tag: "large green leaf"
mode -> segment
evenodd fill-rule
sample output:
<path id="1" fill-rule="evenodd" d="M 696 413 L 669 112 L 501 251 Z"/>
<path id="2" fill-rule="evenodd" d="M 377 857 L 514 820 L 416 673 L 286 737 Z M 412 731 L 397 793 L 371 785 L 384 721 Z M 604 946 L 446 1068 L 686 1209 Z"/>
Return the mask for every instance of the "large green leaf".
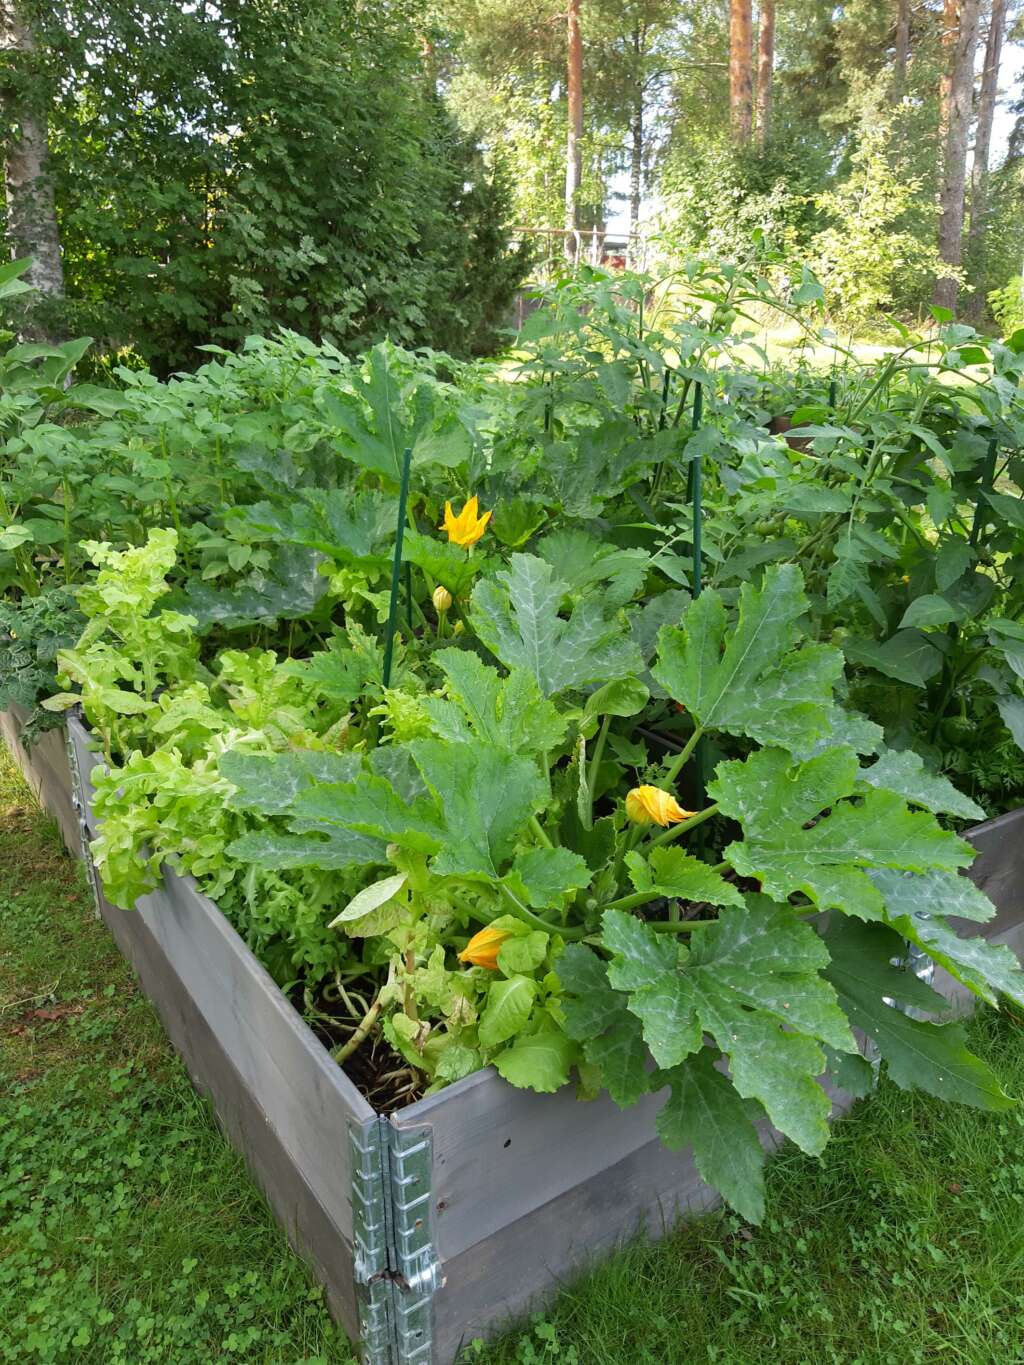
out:
<path id="1" fill-rule="evenodd" d="M 946 921 L 949 915 L 984 923 L 996 915 L 995 905 L 965 877 L 946 873 L 914 874 L 877 870 L 869 875 L 884 898 L 886 921 L 903 937 L 918 945 L 936 962 L 980 997 L 993 1004 L 997 1003 L 1000 993 L 1024 1004 L 1024 974 L 1014 953 L 1008 947 L 989 944 L 982 936 L 963 937 Z"/>
<path id="2" fill-rule="evenodd" d="M 450 700 L 427 698 L 422 704 L 434 721 L 436 732 L 444 738 L 460 741 L 482 740 L 513 753 L 536 753 L 555 749 L 564 739 L 568 723 L 542 694 L 533 673 L 515 667 L 505 679 L 471 651 L 450 648 L 433 655 L 446 677 L 446 690 Z"/>
<path id="3" fill-rule="evenodd" d="M 928 772 L 920 755 L 910 751 L 885 751 L 875 763 L 860 772 L 861 781 L 875 787 L 895 792 L 912 804 L 921 806 L 933 812 L 945 812 L 965 819 L 980 820 L 985 819 L 985 811 L 968 797 L 958 791 L 946 777 Z"/>
<path id="4" fill-rule="evenodd" d="M 592 874 L 586 862 L 580 855 L 562 847 L 526 849 L 517 855 L 506 881 L 515 894 L 523 897 L 527 905 L 539 909 L 552 909 L 561 907 L 567 895 L 589 886 Z"/>
<path id="5" fill-rule="evenodd" d="M 941 1025 L 911 1017 L 886 1001 L 897 1001 L 928 1010 L 941 1011 L 946 1002 L 912 974 L 892 965 L 893 958 L 903 955 L 903 941 L 888 927 L 836 918 L 825 935 L 831 961 L 826 974 L 833 984 L 849 1020 L 875 1043 L 893 1080 L 903 1089 L 919 1088 L 940 1098 L 995 1111 L 1014 1106 L 987 1065 L 967 1049 L 963 1027 L 953 1022 Z"/>
<path id="6" fill-rule="evenodd" d="M 743 1217 L 756 1225 L 764 1215 L 764 1150 L 744 1104 L 726 1077 L 715 1067 L 710 1053 L 705 1049 L 657 1079 L 669 1081 L 671 1095 L 657 1118 L 657 1131 L 665 1146 L 675 1149 L 691 1146 L 698 1172 Z"/>
<path id="7" fill-rule="evenodd" d="M 444 822 L 444 840 L 432 867 L 439 874 L 498 878 L 500 865 L 510 854 L 517 835 L 535 812 L 541 809 L 548 792 L 547 781 L 532 761 L 482 743 L 454 744 L 432 739 L 414 741 L 408 746 L 431 793 L 435 797 Z"/>
<path id="8" fill-rule="evenodd" d="M 724 813 L 742 822 L 747 837 L 728 846 L 724 855 L 738 873 L 757 879 L 768 894 L 782 900 L 800 891 L 822 909 L 834 908 L 865 919 L 880 919 L 884 911 L 883 896 L 865 873 L 871 868 L 893 868 L 918 872 L 933 870 L 953 871 L 973 861 L 973 847 L 940 828 L 930 813 L 910 810 L 894 792 L 872 789 L 856 804 L 846 799 L 858 791 L 859 765 L 851 749 L 836 749 L 798 764 L 780 750 L 761 750 L 745 760 L 720 764 L 708 791 Z"/>
<path id="9" fill-rule="evenodd" d="M 623 549 L 599 540 L 582 531 L 571 529 L 561 529 L 544 536 L 537 546 L 537 554 L 551 565 L 555 579 L 564 584 L 570 597 L 580 598 L 597 589 L 607 605 L 617 607 L 630 601 L 642 585 L 651 561 L 646 551 L 639 549 Z"/>
<path id="10" fill-rule="evenodd" d="M 239 750 L 232 750 L 221 755 L 218 761 L 218 771 L 237 788 L 229 802 L 237 809 L 254 810 L 264 814 L 277 814 L 289 810 L 298 792 L 316 784 L 353 781 L 361 767 L 361 758 L 358 754 L 309 751 L 299 751 L 273 755 L 245 753 Z"/>
<path id="11" fill-rule="evenodd" d="M 494 1067 L 504 1079 L 514 1086 L 532 1089 L 541 1093 L 553 1093 L 568 1082 L 570 1069 L 577 1056 L 576 1045 L 559 1029 L 552 1024 L 533 1033 L 518 1035 L 510 1047 L 498 1054 L 493 1060 Z"/>
<path id="12" fill-rule="evenodd" d="M 277 503 L 263 502 L 234 511 L 228 522 L 240 521 L 246 530 L 273 536 L 276 540 L 318 551 L 340 564 L 380 565 L 386 563 L 386 553 L 394 540 L 397 512 L 397 499 L 372 490 L 332 489 L 302 489 L 289 491 L 288 500 Z"/>
<path id="13" fill-rule="evenodd" d="M 481 642 L 509 668 L 521 667 L 533 675 L 545 697 L 641 672 L 643 660 L 621 627 L 592 596 L 578 603 L 567 619 L 559 615 L 559 606 L 567 591 L 565 584 L 554 578 L 550 564 L 534 555 L 513 554 L 509 569 L 498 574 L 499 581 L 483 580 L 473 590 L 471 620 Z"/>
<path id="14" fill-rule="evenodd" d="M 716 922 L 690 933 L 691 953 L 681 964 L 677 947 L 641 921 L 619 911 L 607 910 L 603 918 L 603 942 L 612 955 L 607 975 L 612 986 L 629 994 L 629 1009 L 641 1019 L 647 1044 L 660 1068 L 671 1069 L 699 1050 L 707 1033 L 729 1059 L 732 1082 L 741 1096 L 758 1099 L 776 1126 L 807 1151 L 819 1152 L 827 1142 L 830 1101 L 815 1079 L 826 1069 L 818 1039 L 842 1051 L 856 1047 L 832 989 L 818 974 L 829 958 L 818 935 L 788 907 L 775 904 L 764 897 L 751 897 L 744 907 L 727 907 Z"/>
<path id="15" fill-rule="evenodd" d="M 582 1044 L 585 1060 L 598 1068 L 603 1083 L 615 1103 L 623 1108 L 633 1105 L 648 1089 L 649 1080 L 645 1065 L 647 1054 L 640 1021 L 628 1008 L 625 996 L 610 986 L 605 965 L 592 950 L 582 945 L 570 944 L 559 957 L 555 969 L 564 991 L 561 1001 L 568 1036 Z"/>
<path id="16" fill-rule="evenodd" d="M 736 885 L 727 881 L 707 863 L 675 847 L 653 849 L 647 860 L 636 851 L 627 854 L 625 860 L 633 884 L 636 890 L 668 898 L 677 898 L 692 902 L 719 905 L 740 905 L 744 903 L 742 894 Z"/>
<path id="17" fill-rule="evenodd" d="M 827 732 L 833 686 L 843 670 L 840 652 L 825 645 L 800 645 L 799 619 L 808 608 L 799 571 L 794 565 L 770 566 L 759 589 L 746 582 L 742 587 L 736 628 L 728 631 L 725 605 L 719 593 L 709 590 L 690 605 L 679 627 L 664 627 L 659 634 L 659 659 L 652 671 L 657 682 L 705 728 L 753 738 L 764 744 L 807 745 Z"/>
<path id="18" fill-rule="evenodd" d="M 537 982 L 520 974 L 493 982 L 488 992 L 486 1006 L 479 1022 L 478 1031 L 479 1040 L 484 1047 L 491 1049 L 507 1041 L 522 1030 L 531 1013 L 538 989 Z"/>
<path id="19" fill-rule="evenodd" d="M 453 466 L 463 462 L 471 452 L 471 439 L 455 413 L 449 408 L 443 387 L 427 379 L 411 380 L 400 373 L 394 348 L 387 341 L 372 348 L 365 359 L 366 375 L 353 375 L 357 398 L 324 390 L 317 398 L 327 420 L 346 437 L 345 453 L 352 461 L 368 471 L 383 475 L 396 484 L 400 480 L 404 449 L 411 448 L 414 466 L 433 464 Z"/>

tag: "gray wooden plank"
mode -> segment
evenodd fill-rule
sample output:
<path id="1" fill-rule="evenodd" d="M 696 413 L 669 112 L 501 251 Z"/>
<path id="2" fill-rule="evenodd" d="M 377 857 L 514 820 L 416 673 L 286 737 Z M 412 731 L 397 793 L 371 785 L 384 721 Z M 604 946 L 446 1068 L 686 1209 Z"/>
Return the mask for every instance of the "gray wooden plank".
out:
<path id="1" fill-rule="evenodd" d="M 326 1292 L 330 1310 L 352 1337 L 358 1336 L 359 1320 L 351 1236 L 331 1217 L 295 1156 L 222 1044 L 222 1039 L 198 1006 L 189 985 L 181 980 L 142 915 L 123 912 L 103 899 L 100 910 L 122 953 L 133 965 L 146 996 L 154 1006 L 175 1049 L 181 1055 L 196 1087 L 210 1098 L 221 1130 L 247 1163 L 294 1249 L 310 1266 Z M 344 1130 L 333 1135 L 340 1147 L 344 1147 L 348 1138 Z"/>
<path id="2" fill-rule="evenodd" d="M 108 923 L 120 915 L 140 921 L 211 1031 L 331 1220 L 352 1239 L 351 1162 L 348 1141 L 348 1122 L 372 1120 L 373 1110 L 304 1023 L 272 979 L 210 900 L 201 894 L 191 878 L 183 878 L 165 868 L 163 887 L 140 900 L 134 912 L 109 908 Z"/>
<path id="3" fill-rule="evenodd" d="M 487 1237 L 443 1261 L 444 1285 L 434 1301 L 435 1365 L 452 1365 L 460 1349 L 477 1337 L 491 1337 L 516 1318 L 547 1299 L 603 1255 L 638 1233 L 657 1238 L 665 1236 L 682 1216 L 694 1216 L 720 1204 L 720 1197 L 698 1175 L 690 1149 L 672 1153 L 654 1137 L 647 1142 L 567 1187 L 554 1198 L 493 1230 Z M 499 1145 L 491 1154 L 485 1198 L 516 1177 L 505 1164 L 512 1149 Z M 563 1144 L 585 1150 L 594 1132 L 581 1116 L 562 1137 Z M 783 1139 L 766 1121 L 758 1126 L 764 1148 L 772 1151 Z M 835 1093 L 833 1114 L 836 1118 L 850 1108 L 849 1098 Z M 591 1106 L 575 1103 L 584 1116 Z M 448 1210 L 440 1210 L 437 1221 L 442 1224 Z"/>

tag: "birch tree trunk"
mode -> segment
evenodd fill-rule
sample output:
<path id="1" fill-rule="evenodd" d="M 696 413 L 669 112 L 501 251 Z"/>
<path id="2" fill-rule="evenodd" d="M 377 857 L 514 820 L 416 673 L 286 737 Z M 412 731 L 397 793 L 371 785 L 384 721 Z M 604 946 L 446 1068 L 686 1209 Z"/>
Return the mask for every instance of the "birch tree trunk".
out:
<path id="1" fill-rule="evenodd" d="M 9 128 L 5 151 L 5 173 L 8 235 L 15 259 L 30 257 L 34 263 L 22 278 L 44 296 L 60 298 L 64 292 L 64 280 L 52 182 L 49 176 L 46 114 L 44 110 L 33 107 L 17 87 L 7 86 L 3 97 L 5 118 Z M 30 62 L 35 49 L 33 33 L 18 11 L 16 0 L 0 0 L 0 45 L 6 52 L 19 54 L 21 66 Z"/>
<path id="2" fill-rule="evenodd" d="M 973 323 L 981 319 L 986 295 L 986 245 L 990 155 L 993 124 L 998 87 L 999 69 L 1006 22 L 1006 0 L 992 0 L 978 107 L 971 181 L 970 219 L 967 256 L 973 270 L 974 291 L 965 306 L 965 314 Z"/>
<path id="3" fill-rule="evenodd" d="M 751 0 L 730 0 L 730 116 L 732 136 L 735 143 L 741 146 L 750 142 L 752 128 L 752 23 Z"/>
<path id="4" fill-rule="evenodd" d="M 943 45 L 947 61 L 940 87 L 942 110 L 943 171 L 939 200 L 941 214 L 938 233 L 938 247 L 942 262 L 959 268 L 962 258 L 967 149 L 974 79 L 974 65 L 978 24 L 979 0 L 945 0 Z M 958 288 L 956 279 L 951 276 L 939 276 L 932 296 L 936 305 L 955 310 Z"/>
<path id="5" fill-rule="evenodd" d="M 758 48 L 756 107 L 757 144 L 762 148 L 770 137 L 771 121 L 775 34 L 775 0 L 761 0 Z"/>
<path id="6" fill-rule="evenodd" d="M 580 26 L 580 0 L 568 0 L 567 51 L 567 89 L 568 121 L 565 196 L 565 248 L 567 259 L 575 259 L 576 239 L 572 231 L 578 227 L 578 196 L 582 175 L 583 95 L 582 84 L 582 46 Z"/>

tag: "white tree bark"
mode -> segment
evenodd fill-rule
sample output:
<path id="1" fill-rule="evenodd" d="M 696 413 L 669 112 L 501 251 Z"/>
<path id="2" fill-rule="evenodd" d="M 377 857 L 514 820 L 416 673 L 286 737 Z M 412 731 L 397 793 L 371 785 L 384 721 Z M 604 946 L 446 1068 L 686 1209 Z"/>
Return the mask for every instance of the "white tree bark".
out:
<path id="1" fill-rule="evenodd" d="M 32 107 L 32 100 L 10 91 L 5 97 L 7 122 L 11 129 L 5 149 L 5 173 L 8 235 L 14 259 L 30 257 L 34 263 L 22 278 L 45 296 L 62 297 L 64 292 L 64 279 L 52 181 L 49 175 L 46 111 Z M 35 50 L 34 36 L 17 9 L 17 0 L 0 0 L 0 46 L 6 51 L 30 56 Z"/>

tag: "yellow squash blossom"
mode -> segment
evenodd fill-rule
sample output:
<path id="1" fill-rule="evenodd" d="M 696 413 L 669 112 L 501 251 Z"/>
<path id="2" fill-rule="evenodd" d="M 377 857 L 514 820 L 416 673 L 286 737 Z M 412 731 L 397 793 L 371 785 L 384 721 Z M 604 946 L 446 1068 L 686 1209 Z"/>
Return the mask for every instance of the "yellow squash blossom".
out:
<path id="1" fill-rule="evenodd" d="M 653 822 L 663 827 L 691 818 L 696 812 L 684 810 L 671 794 L 654 786 L 644 785 L 631 790 L 627 795 L 625 801 L 626 813 L 629 820 L 638 824 Z"/>
<path id="2" fill-rule="evenodd" d="M 439 615 L 443 615 L 451 608 L 453 601 L 451 593 L 443 586 L 438 586 L 434 591 L 432 595 L 432 601 L 435 608 Z"/>
<path id="3" fill-rule="evenodd" d="M 497 956 L 502 943 L 511 936 L 509 931 L 486 926 L 472 937 L 464 950 L 457 955 L 460 961 L 494 970 L 497 968 Z"/>
<path id="4" fill-rule="evenodd" d="M 447 533 L 450 542 L 468 549 L 474 545 L 483 535 L 492 514 L 490 511 L 479 516 L 478 498 L 475 494 L 466 503 L 457 517 L 453 512 L 451 503 L 446 501 L 444 520 L 442 527 Z"/>

